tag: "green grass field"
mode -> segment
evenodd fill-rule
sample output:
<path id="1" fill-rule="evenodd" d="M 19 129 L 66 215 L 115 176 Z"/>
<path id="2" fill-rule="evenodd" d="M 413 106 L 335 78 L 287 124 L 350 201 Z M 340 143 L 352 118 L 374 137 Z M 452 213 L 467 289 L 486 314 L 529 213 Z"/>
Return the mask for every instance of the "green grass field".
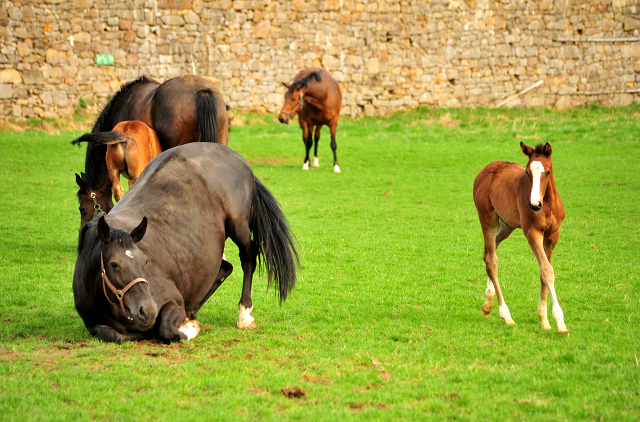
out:
<path id="1" fill-rule="evenodd" d="M 75 310 L 71 288 L 79 223 L 74 173 L 84 169 L 84 150 L 68 145 L 80 132 L 2 132 L 0 140 L 0 420 L 43 421 L 272 420 L 276 421 L 397 420 L 637 420 L 640 416 L 640 179 L 639 106 L 618 109 L 586 108 L 564 113 L 541 110 L 416 110 L 385 119 L 341 120 L 337 136 L 342 174 L 333 174 L 328 130 L 324 128 L 319 151 L 321 168 L 302 172 L 303 145 L 297 122 L 288 126 L 277 124 L 274 116 L 238 115 L 229 144 L 251 163 L 255 173 L 280 201 L 299 243 L 301 265 L 297 287 L 282 307 L 262 276 L 254 280 L 253 301 L 258 330 L 242 331 L 235 329 L 242 273 L 234 244 L 227 242 L 226 256 L 235 266 L 234 272 L 199 313 L 199 320 L 211 329 L 194 340 L 167 346 L 155 341 L 114 345 L 92 339 Z M 556 287 L 571 335 L 559 336 L 550 314 L 553 331 L 542 331 L 536 311 L 539 291 L 539 267 L 519 229 L 498 250 L 501 285 L 517 327 L 508 326 L 497 316 L 497 305 L 487 319 L 481 313 L 486 279 L 481 231 L 472 198 L 473 179 L 484 165 L 496 159 L 526 163 L 518 142 L 534 145 L 547 140 L 553 147 L 554 171 L 567 214 L 554 257 Z M 303 398 L 287 398 L 280 392 L 282 387 L 300 387 L 307 391 Z"/>

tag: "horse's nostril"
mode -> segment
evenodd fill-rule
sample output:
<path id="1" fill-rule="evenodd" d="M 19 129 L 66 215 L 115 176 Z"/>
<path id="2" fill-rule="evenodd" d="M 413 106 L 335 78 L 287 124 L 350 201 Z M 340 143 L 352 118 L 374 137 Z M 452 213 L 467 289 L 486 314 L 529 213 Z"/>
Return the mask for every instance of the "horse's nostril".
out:
<path id="1" fill-rule="evenodd" d="M 279 118 L 280 123 L 284 123 L 284 118 L 280 117 Z"/>

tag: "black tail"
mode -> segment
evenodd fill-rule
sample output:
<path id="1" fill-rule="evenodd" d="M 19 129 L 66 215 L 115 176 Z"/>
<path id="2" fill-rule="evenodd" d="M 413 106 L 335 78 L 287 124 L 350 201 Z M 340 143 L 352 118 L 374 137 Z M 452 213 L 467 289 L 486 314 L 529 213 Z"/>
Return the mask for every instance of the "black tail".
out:
<path id="1" fill-rule="evenodd" d="M 197 120 L 200 133 L 200 142 L 204 142 L 219 143 L 218 134 L 218 115 L 213 91 L 210 89 L 202 89 L 197 92 Z"/>
<path id="2" fill-rule="evenodd" d="M 265 265 L 268 275 L 268 287 L 274 280 L 278 291 L 281 303 L 286 300 L 288 294 L 295 287 L 296 275 L 296 265 L 300 263 L 295 246 L 295 240 L 290 230 L 289 225 L 277 201 L 265 186 L 256 178 L 255 183 L 255 193 L 253 201 L 253 219 L 252 224 L 253 244 L 257 251 L 259 266 Z"/>
<path id="3" fill-rule="evenodd" d="M 101 145 L 116 144 L 114 143 L 124 142 L 126 138 L 121 134 L 117 132 L 110 131 L 110 132 L 89 133 L 85 134 L 71 142 L 72 145 L 78 145 L 83 142 L 87 142 L 92 144 Z"/>

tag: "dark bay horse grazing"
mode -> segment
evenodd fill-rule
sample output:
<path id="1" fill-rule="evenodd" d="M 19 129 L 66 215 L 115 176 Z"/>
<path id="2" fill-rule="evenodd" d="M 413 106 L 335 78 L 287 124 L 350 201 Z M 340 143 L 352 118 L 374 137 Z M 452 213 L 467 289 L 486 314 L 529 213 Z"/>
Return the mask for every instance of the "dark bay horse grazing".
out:
<path id="1" fill-rule="evenodd" d="M 95 123 L 92 132 L 109 132 L 119 123 L 123 121 L 140 120 L 156 131 L 161 147 L 163 151 L 176 146 L 194 142 L 207 142 L 228 144 L 229 126 L 224 100 L 219 92 L 209 80 L 197 76 L 187 75 L 169 79 L 162 84 L 145 76 L 124 84 L 105 106 Z M 113 206 L 111 186 L 105 159 L 107 146 L 88 144 L 86 153 L 85 170 L 78 194 L 81 216 L 81 226 L 94 218 L 94 203 L 90 195 L 95 194 L 97 203 L 102 211 L 109 212 Z"/>
<path id="2" fill-rule="evenodd" d="M 129 181 L 129 189 L 133 186 L 144 169 L 152 159 L 159 155 L 162 151 L 156 132 L 140 120 L 120 122 L 109 132 L 88 133 L 73 141 L 72 144 L 78 144 L 82 142 L 86 142 L 96 145 L 107 145 L 105 158 L 109 179 L 112 185 L 112 192 L 117 203 L 124 195 L 124 190 L 120 182 L 120 174 L 124 175 Z M 82 186 L 82 178 L 76 174 L 78 186 Z"/>
<path id="3" fill-rule="evenodd" d="M 555 275 L 551 263 L 553 250 L 559 238 L 559 228 L 565 216 L 565 210 L 556 186 L 551 157 L 552 149 L 548 143 L 536 146 L 535 150 L 521 142 L 522 152 L 529 157 L 526 168 L 514 162 L 496 161 L 489 164 L 476 176 L 473 191 L 474 202 L 478 212 L 484 238 L 484 259 L 488 276 L 486 292 L 486 300 L 482 308 L 484 316 L 488 316 L 492 310 L 494 295 L 498 296 L 499 314 L 507 324 L 515 324 L 506 305 L 498 280 L 498 260 L 496 251 L 500 243 L 508 237 L 517 228 L 521 228 L 539 264 L 541 286 L 538 313 L 543 329 L 551 329 L 547 316 L 547 293 L 551 295 L 552 307 L 552 314 L 557 323 L 558 333 L 568 333 L 555 290 Z"/>
<path id="4" fill-rule="evenodd" d="M 303 134 L 303 139 L 306 149 L 306 155 L 304 161 L 303 170 L 309 170 L 309 152 L 315 140 L 313 167 L 319 167 L 317 152 L 322 125 L 326 125 L 330 128 L 331 140 L 331 147 L 334 158 L 334 172 L 340 172 L 336 154 L 337 146 L 335 138 L 342 98 L 340 89 L 337 83 L 326 70 L 318 68 L 309 68 L 299 72 L 295 77 L 292 84 L 282 82 L 288 89 L 285 95 L 285 101 L 278 117 L 281 123 L 288 124 L 290 119 L 297 115 Z"/>
<path id="5" fill-rule="evenodd" d="M 254 175 L 248 163 L 229 148 L 217 144 L 194 143 L 171 149 L 158 156 L 147 166 L 139 180 L 109 214 L 93 220 L 81 228 L 73 282 L 75 306 L 90 333 L 103 341 L 118 342 L 157 337 L 168 343 L 188 338 L 184 324 L 196 317 L 198 311 L 232 271 L 232 265 L 222 259 L 225 240 L 229 236 L 237 245 L 244 275 L 239 308 L 238 328 L 253 328 L 257 326 L 251 314 L 253 307 L 251 296 L 252 280 L 257 261 L 266 267 L 269 286 L 274 282 L 282 303 L 295 285 L 297 254 L 287 221 L 274 197 Z"/>

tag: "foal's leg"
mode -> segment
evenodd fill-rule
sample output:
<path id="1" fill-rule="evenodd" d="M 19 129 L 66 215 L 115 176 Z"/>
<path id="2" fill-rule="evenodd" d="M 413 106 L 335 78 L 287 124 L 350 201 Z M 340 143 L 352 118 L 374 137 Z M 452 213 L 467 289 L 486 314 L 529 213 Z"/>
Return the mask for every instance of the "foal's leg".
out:
<path id="1" fill-rule="evenodd" d="M 256 266 L 257 251 L 253 247 L 251 240 L 251 234 L 247 221 L 240 224 L 229 224 L 228 235 L 239 248 L 239 255 L 243 272 L 243 284 L 241 298 L 239 304 L 239 315 L 237 323 L 237 327 L 241 329 L 257 328 L 257 324 L 251 314 L 253 307 L 251 296 L 252 279 Z"/>
<path id="2" fill-rule="evenodd" d="M 340 173 L 340 168 L 338 164 L 337 155 L 336 131 L 338 122 L 338 118 L 336 117 L 331 121 L 329 125 L 331 137 L 331 148 L 333 153 L 334 159 L 334 172 Z"/>
<path id="3" fill-rule="evenodd" d="M 547 316 L 547 292 L 550 294 L 552 303 L 552 314 L 557 324 L 559 334 L 568 333 L 568 330 L 564 322 L 564 316 L 555 291 L 555 273 L 551 264 L 552 253 L 559 238 L 559 232 L 557 231 L 545 239 L 543 234 L 532 228 L 527 235 L 527 239 L 533 252 L 537 259 L 540 267 L 540 275 L 541 285 L 540 298 L 538 308 L 538 314 L 541 320 L 542 329 L 551 329 Z"/>
<path id="4" fill-rule="evenodd" d="M 121 156 L 123 159 L 122 147 L 118 144 L 108 146 L 105 158 L 108 172 L 108 176 L 112 184 L 111 190 L 117 203 L 124 195 L 124 190 L 120 182 L 120 171 L 124 168 L 123 163 L 119 159 Z"/>
<path id="5" fill-rule="evenodd" d="M 306 121 L 299 116 L 300 124 L 303 131 L 303 141 L 305 145 L 306 152 L 303 166 L 303 170 L 309 170 L 309 152 L 313 144 L 312 135 L 313 137 L 313 127 L 309 125 Z"/>
<path id="6" fill-rule="evenodd" d="M 481 223 L 482 227 L 485 246 L 484 257 L 487 275 L 488 275 L 487 288 L 485 292 L 486 300 L 483 306 L 483 315 L 488 316 L 491 311 L 494 294 L 497 295 L 499 307 L 499 315 L 508 325 L 516 325 L 511 317 L 510 312 L 505 302 L 498 280 L 498 258 L 496 254 L 496 250 L 497 246 L 496 242 L 499 231 L 498 216 L 492 211 L 488 216 L 486 213 L 479 213 Z"/>
<path id="7" fill-rule="evenodd" d="M 493 300 L 496 292 L 491 278 L 488 277 L 487 282 L 487 287 L 485 293 L 486 299 L 483 305 L 483 315 L 488 316 L 492 309 L 493 304 Z M 497 233 L 495 237 L 495 246 L 496 252 L 501 242 L 510 236 L 515 229 L 514 227 L 507 225 L 504 221 L 500 219 L 499 222 L 499 227 Z M 497 275 L 497 265 L 496 267 L 496 277 Z M 497 254 L 496 259 L 497 261 Z"/>
<path id="8" fill-rule="evenodd" d="M 318 154 L 317 152 L 318 148 L 318 145 L 321 133 L 321 129 L 322 125 L 319 125 L 315 127 L 314 141 L 314 158 L 313 167 L 319 168 Z"/>

